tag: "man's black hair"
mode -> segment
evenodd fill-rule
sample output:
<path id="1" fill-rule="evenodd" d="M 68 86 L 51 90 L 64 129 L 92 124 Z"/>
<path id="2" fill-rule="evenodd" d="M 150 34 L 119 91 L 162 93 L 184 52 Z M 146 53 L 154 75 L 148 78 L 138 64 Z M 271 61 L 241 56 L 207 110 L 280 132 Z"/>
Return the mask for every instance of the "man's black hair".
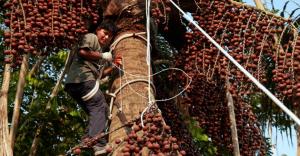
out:
<path id="1" fill-rule="evenodd" d="M 115 34 L 117 32 L 117 28 L 115 24 L 113 22 L 109 21 L 104 21 L 97 27 L 96 31 L 98 31 L 100 29 L 105 29 L 112 33 L 113 34 Z"/>

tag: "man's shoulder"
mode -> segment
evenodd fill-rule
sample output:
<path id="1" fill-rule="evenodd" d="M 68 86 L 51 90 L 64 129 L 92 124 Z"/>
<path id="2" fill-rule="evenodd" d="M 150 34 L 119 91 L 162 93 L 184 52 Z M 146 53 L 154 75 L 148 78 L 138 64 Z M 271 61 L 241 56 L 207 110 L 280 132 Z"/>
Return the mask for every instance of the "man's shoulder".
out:
<path id="1" fill-rule="evenodd" d="M 84 38 L 89 39 L 97 39 L 97 36 L 93 33 L 88 33 L 84 35 Z"/>
<path id="2" fill-rule="evenodd" d="M 99 43 L 98 38 L 95 34 L 91 33 L 87 33 L 89 34 L 85 34 L 84 37 L 81 42 L 79 48 L 88 48 L 95 51 L 99 51 L 101 48 Z"/>
<path id="3" fill-rule="evenodd" d="M 88 33 L 84 35 L 87 36 L 97 37 L 96 34 L 92 33 Z"/>

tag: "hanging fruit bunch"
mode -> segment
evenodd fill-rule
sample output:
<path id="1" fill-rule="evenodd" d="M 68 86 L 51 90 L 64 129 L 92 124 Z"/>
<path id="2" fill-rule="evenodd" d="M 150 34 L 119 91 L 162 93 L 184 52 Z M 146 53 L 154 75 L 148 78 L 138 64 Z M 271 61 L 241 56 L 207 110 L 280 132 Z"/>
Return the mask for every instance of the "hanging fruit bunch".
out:
<path id="1" fill-rule="evenodd" d="M 300 96 L 300 80 L 298 72 L 300 69 L 300 59 L 299 55 L 300 43 L 297 30 L 293 26 L 290 21 L 266 12 L 240 4 L 229 1 L 221 0 L 210 1 L 206 0 L 194 1 L 198 11 L 191 12 L 194 20 L 239 63 L 257 79 L 267 87 L 273 90 L 276 96 L 281 99 L 291 99 Z M 230 153 L 233 151 L 230 129 L 230 123 L 227 105 L 226 94 L 226 89 L 232 94 L 234 101 L 241 155 L 254 155 L 258 150 L 264 156 L 266 147 L 260 131 L 258 122 L 249 103 L 249 97 L 261 91 L 233 64 L 197 29 L 192 24 L 188 24 L 190 29 L 185 35 L 186 44 L 179 55 L 176 60 L 176 66 L 184 70 L 193 80 L 191 84 L 188 88 L 186 96 L 184 97 L 186 106 L 189 110 L 190 115 L 198 120 L 200 127 L 205 129 L 218 149 L 219 155 L 222 155 L 222 150 L 226 146 Z M 169 77 L 175 83 L 181 83 L 181 87 L 186 85 L 186 76 L 183 74 L 174 74 Z M 299 102 L 294 102 L 294 107 L 298 107 Z"/>
<path id="2" fill-rule="evenodd" d="M 154 20 L 154 23 L 159 26 L 164 28 L 164 31 L 167 31 L 168 29 L 169 13 L 170 15 L 171 9 L 171 5 L 172 5 L 170 1 L 168 0 L 151 0 L 151 16 Z"/>
<path id="3" fill-rule="evenodd" d="M 5 38 L 4 42 L 8 49 L 4 51 L 6 63 L 13 63 L 13 65 L 20 65 L 22 58 L 22 54 L 28 53 L 35 55 L 42 52 L 42 56 L 59 49 L 70 49 L 74 43 L 76 43 L 82 34 L 86 33 L 88 28 L 88 23 L 97 23 L 99 19 L 98 11 L 100 7 L 99 4 L 99 0 L 90 0 L 86 1 L 80 0 L 38 0 L 34 1 L 30 0 L 9 0 L 4 6 L 7 11 L 5 14 L 5 25 L 9 28 L 4 35 Z"/>
<path id="4" fill-rule="evenodd" d="M 132 127 L 132 131 L 128 133 L 128 135 L 124 138 L 123 143 L 125 146 L 121 149 L 121 153 L 125 156 L 138 155 L 142 154 L 144 149 L 148 148 L 149 155 L 186 155 L 186 152 L 184 150 L 180 150 L 179 143 L 177 138 L 171 136 L 171 131 L 170 126 L 166 125 L 165 124 L 161 115 L 159 114 L 149 113 L 145 115 L 144 124 L 143 128 L 139 119 Z M 114 144 L 120 144 L 120 140 L 116 140 Z"/>

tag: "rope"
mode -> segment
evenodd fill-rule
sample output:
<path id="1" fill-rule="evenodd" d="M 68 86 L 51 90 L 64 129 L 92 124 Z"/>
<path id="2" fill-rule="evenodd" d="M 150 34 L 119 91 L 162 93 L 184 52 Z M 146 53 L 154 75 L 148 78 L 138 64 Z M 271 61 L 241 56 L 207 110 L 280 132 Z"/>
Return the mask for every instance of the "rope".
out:
<path id="1" fill-rule="evenodd" d="M 260 89 L 266 94 L 267 94 L 272 101 L 276 104 L 288 115 L 299 125 L 300 125 L 300 119 L 292 112 L 277 98 L 266 88 L 252 75 L 235 60 L 232 56 L 228 54 L 229 53 L 220 46 L 222 45 L 220 45 L 205 32 L 192 18 L 192 17 L 188 15 L 178 6 L 171 0 L 169 1 L 182 13 L 184 18 L 188 21 L 192 23 L 195 27 L 213 43 L 226 57 L 236 66 Z"/>
<path id="2" fill-rule="evenodd" d="M 150 8 L 149 10 L 150 5 L 150 1 L 148 2 L 149 4 L 147 9 L 146 7 L 147 23 L 147 39 L 143 36 L 141 36 L 146 34 L 146 32 L 132 33 L 126 33 L 120 36 L 111 44 L 110 48 L 110 52 L 112 52 L 121 40 L 131 37 L 138 37 L 143 40 L 146 41 L 147 45 L 147 55 L 146 59 L 148 67 L 148 80 L 141 79 L 137 79 L 132 81 L 130 81 L 121 86 L 118 90 L 115 91 L 115 93 L 106 93 L 111 96 L 110 107 L 110 113 L 109 117 L 110 121 L 112 117 L 112 109 L 114 101 L 115 98 L 117 93 L 121 91 L 122 88 L 131 83 L 136 82 L 147 82 L 148 84 L 148 101 L 149 99 L 148 105 L 143 112 L 141 116 L 141 121 L 143 126 L 143 120 L 142 120 L 144 112 L 150 108 L 154 103 L 153 101 L 150 101 L 151 97 L 151 85 L 154 90 L 155 88 L 151 81 L 151 66 L 150 61 L 151 63 L 150 55 L 150 51 L 151 47 L 150 42 Z M 118 107 L 119 111 L 123 111 L 119 108 Z"/>
<path id="3" fill-rule="evenodd" d="M 152 97 L 151 91 L 151 87 L 155 92 L 155 88 L 151 80 L 151 76 L 153 76 L 161 72 L 166 71 L 164 70 L 154 74 L 151 74 L 151 57 L 150 53 L 151 49 L 150 40 L 150 6 L 151 2 L 152 1 L 146 0 L 147 5 L 146 6 L 146 13 L 147 19 L 146 23 L 147 35 L 147 39 L 143 36 L 141 36 L 146 34 L 145 32 L 133 33 L 127 33 L 120 36 L 111 44 L 110 48 L 110 52 L 112 52 L 121 40 L 126 39 L 124 38 L 134 37 L 136 36 L 145 41 L 146 41 L 147 45 L 147 55 L 146 60 L 148 67 L 148 80 L 144 79 L 136 79 L 128 82 L 123 85 L 121 84 L 120 83 L 121 87 L 117 89 L 114 93 L 109 93 L 107 92 L 106 94 L 111 96 L 110 105 L 110 111 L 109 120 L 113 119 L 112 118 L 112 110 L 115 98 L 116 98 L 116 94 L 117 94 L 126 86 L 132 84 L 130 83 L 143 82 L 148 83 L 148 105 L 143 111 L 140 118 L 141 118 L 141 122 L 143 127 L 144 127 L 143 121 L 143 117 L 144 113 L 148 111 L 151 107 L 152 109 L 156 101 L 159 101 L 157 100 L 151 101 Z M 186 75 L 190 78 L 190 81 L 187 86 L 179 93 L 173 97 L 172 98 L 160 100 L 161 101 L 166 101 L 177 97 L 178 96 L 187 89 L 191 82 L 191 78 L 183 71 Z M 117 111 L 122 112 L 122 107 L 119 107 Z M 124 71 L 122 69 L 117 66 L 116 66 L 120 71 Z M 160 113 L 160 111 L 156 106 L 155 110 L 156 108 Z M 176 68 L 172 68 L 175 69 L 179 70 L 183 70 Z M 140 94 L 136 92 L 139 96 Z M 168 70 L 170 69 L 165 69 Z"/>
<path id="4" fill-rule="evenodd" d="M 112 117 L 112 114 L 111 114 L 114 101 L 115 98 L 117 93 L 121 91 L 122 88 L 134 82 L 147 82 L 148 84 L 148 105 L 143 111 L 141 115 L 141 118 L 142 126 L 145 126 L 143 125 L 143 121 L 142 119 L 145 112 L 149 110 L 149 108 L 152 108 L 155 103 L 155 101 L 158 101 L 159 100 L 151 101 L 151 85 L 153 89 L 155 89 L 153 84 L 151 82 L 151 76 L 154 76 L 151 73 L 151 57 L 150 53 L 151 49 L 150 40 L 150 6 L 151 2 L 150 0 L 146 0 L 146 26 L 147 33 L 145 32 L 133 33 L 126 33 L 120 36 L 111 44 L 110 48 L 110 52 L 112 52 L 121 40 L 126 39 L 124 38 L 134 37 L 136 36 L 145 41 L 146 41 L 147 45 L 147 55 L 146 60 L 148 67 L 148 80 L 142 79 L 138 79 L 125 83 L 124 85 L 120 84 L 122 86 L 114 93 L 106 93 L 106 94 L 111 96 L 110 107 L 110 112 L 109 119 L 113 118 Z M 187 89 L 191 82 L 192 81 L 190 81 L 187 87 L 177 95 L 173 97 L 168 99 L 162 100 L 160 101 L 166 101 L 170 99 L 176 98 L 178 96 Z M 143 36 L 141 35 L 145 35 L 146 34 L 147 34 L 147 39 Z M 121 71 L 123 70 L 117 66 L 116 67 Z M 122 111 L 122 109 L 120 106 L 119 111 Z M 185 73 L 190 79 L 191 80 L 191 78 Z M 139 96 L 140 94 L 136 92 Z"/>
<path id="5" fill-rule="evenodd" d="M 110 110 L 109 120 L 113 119 L 112 118 L 112 112 L 113 104 L 117 94 L 126 86 L 132 84 L 132 83 L 141 82 L 149 83 L 148 80 L 144 79 L 136 79 L 134 80 L 128 81 L 128 82 L 124 84 L 113 93 L 110 93 L 106 92 L 107 95 L 111 96 L 110 107 L 109 112 Z M 150 83 L 150 85 L 154 91 L 155 92 L 154 94 L 156 93 L 155 88 L 153 83 Z M 122 111 L 121 112 L 123 111 L 119 108 L 118 107 L 118 111 Z"/>
<path id="6" fill-rule="evenodd" d="M 164 69 L 160 71 L 150 75 L 150 76 L 154 76 L 161 73 L 162 72 L 164 72 L 170 70 L 177 70 L 183 72 L 186 77 L 188 78 L 187 81 L 187 85 L 177 94 L 172 97 L 164 99 L 161 99 L 157 100 L 156 98 L 155 102 L 162 102 L 174 99 L 175 98 L 182 94 L 183 92 L 187 90 L 190 85 L 192 81 L 192 79 L 186 72 L 181 69 L 177 68 L 166 68 L 168 69 Z M 136 77 L 142 78 L 145 77 L 145 78 L 149 76 L 142 76 L 131 74 L 122 69 L 114 64 L 112 65 L 115 65 L 117 69 L 125 73 L 126 73 L 131 76 Z M 146 98 L 148 97 L 145 97 L 139 93 L 135 91 L 133 91 L 137 94 L 142 97 Z"/>
<path id="7" fill-rule="evenodd" d="M 134 37 L 138 37 L 146 41 L 147 43 L 147 39 L 142 36 L 142 35 L 147 33 L 144 32 L 141 32 L 137 33 L 126 33 L 117 38 L 112 44 L 111 44 L 109 53 L 113 53 L 112 52 L 121 40 L 126 39 L 124 38 Z M 89 91 L 86 95 L 82 96 L 82 100 L 85 101 L 86 101 L 90 99 L 96 94 L 99 88 L 99 83 L 97 80 L 94 87 L 90 92 Z M 100 78 L 101 76 L 103 74 L 100 74 Z"/>
<path id="8" fill-rule="evenodd" d="M 142 127 L 144 127 L 143 120 L 144 113 L 150 109 L 155 103 L 154 101 L 151 101 L 152 97 L 151 96 L 150 84 L 151 80 L 151 63 L 150 46 L 150 15 L 151 7 L 150 9 L 151 4 L 151 0 L 146 0 L 146 22 L 147 38 L 147 51 L 146 62 L 148 66 L 148 86 L 148 105 L 143 111 L 141 115 L 141 121 Z M 158 107 L 157 109 L 159 110 Z"/>

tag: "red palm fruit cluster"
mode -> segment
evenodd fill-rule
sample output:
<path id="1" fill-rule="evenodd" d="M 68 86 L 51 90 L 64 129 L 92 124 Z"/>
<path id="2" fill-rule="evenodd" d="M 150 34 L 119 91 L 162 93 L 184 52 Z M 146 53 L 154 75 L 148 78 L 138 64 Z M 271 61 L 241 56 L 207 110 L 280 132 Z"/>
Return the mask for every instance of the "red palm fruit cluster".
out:
<path id="1" fill-rule="evenodd" d="M 272 89 L 278 98 L 282 99 L 285 98 L 292 100 L 293 96 L 299 96 L 300 79 L 297 73 L 299 69 L 299 61 L 298 57 L 300 43 L 295 31 L 291 25 L 290 20 L 286 20 L 268 13 L 249 7 L 223 0 L 210 1 L 206 0 L 196 1 L 199 12 L 192 12 L 193 19 L 239 63 L 257 79 L 268 88 Z M 186 45 L 181 51 L 180 55 L 176 59 L 176 66 L 183 69 L 193 80 L 186 93 L 185 101 L 186 105 L 189 109 L 190 114 L 199 119 L 200 127 L 205 129 L 214 142 L 218 145 L 219 150 L 223 147 L 227 147 L 232 150 L 232 145 L 226 96 L 224 90 L 228 90 L 233 96 L 236 114 L 239 139 L 243 155 L 254 155 L 255 151 L 260 150 L 262 154 L 264 153 L 265 145 L 258 127 L 258 123 L 252 109 L 249 105 L 249 97 L 259 92 L 258 88 L 205 37 L 200 31 L 191 24 L 188 24 L 190 28 L 185 35 Z M 186 86 L 186 76 L 183 74 L 173 73 L 170 77 L 171 80 L 181 84 L 182 87 Z"/>
<path id="2" fill-rule="evenodd" d="M 139 120 L 137 121 L 132 128 L 132 131 L 128 133 L 128 134 L 124 139 L 123 146 L 120 153 L 124 156 L 136 155 L 140 155 L 145 149 L 145 147 L 148 148 L 149 155 L 155 155 L 159 156 L 166 155 L 186 155 L 186 152 L 184 150 L 180 150 L 179 142 L 178 142 L 177 138 L 171 136 L 171 130 L 170 126 L 166 125 L 163 120 L 162 115 L 150 113 L 145 115 L 144 120 L 144 128 Z M 121 142 L 119 139 L 115 140 L 115 144 L 120 144 Z"/>
<path id="3" fill-rule="evenodd" d="M 34 55 L 41 52 L 45 55 L 57 49 L 69 49 L 79 39 L 82 34 L 87 32 L 88 22 L 95 23 L 99 21 L 98 8 L 99 10 L 98 0 L 90 0 L 86 1 L 78 0 L 50 0 L 52 1 L 40 0 L 35 1 L 25 0 L 20 1 L 16 0 L 9 0 L 4 6 L 7 11 L 5 14 L 5 25 L 10 29 L 4 35 L 5 39 L 4 39 L 7 50 L 3 52 L 6 56 L 5 62 L 19 64 L 18 59 L 25 53 L 29 53 Z"/>
<path id="4" fill-rule="evenodd" d="M 294 74 L 295 72 L 294 77 L 296 80 L 296 84 L 295 82 L 293 89 L 294 87 L 294 92 L 293 92 L 296 96 L 297 97 L 299 98 L 300 96 L 300 73 L 299 75 L 300 71 L 300 37 L 298 37 L 295 43 L 294 53 L 292 54 L 294 54 L 293 58 L 294 58 L 293 60 Z"/>
<path id="5" fill-rule="evenodd" d="M 170 1 L 168 0 L 151 0 L 151 16 L 154 20 L 155 24 L 160 25 L 162 27 L 164 27 L 164 31 L 167 31 L 168 29 L 169 13 L 170 15 L 172 5 Z"/>

